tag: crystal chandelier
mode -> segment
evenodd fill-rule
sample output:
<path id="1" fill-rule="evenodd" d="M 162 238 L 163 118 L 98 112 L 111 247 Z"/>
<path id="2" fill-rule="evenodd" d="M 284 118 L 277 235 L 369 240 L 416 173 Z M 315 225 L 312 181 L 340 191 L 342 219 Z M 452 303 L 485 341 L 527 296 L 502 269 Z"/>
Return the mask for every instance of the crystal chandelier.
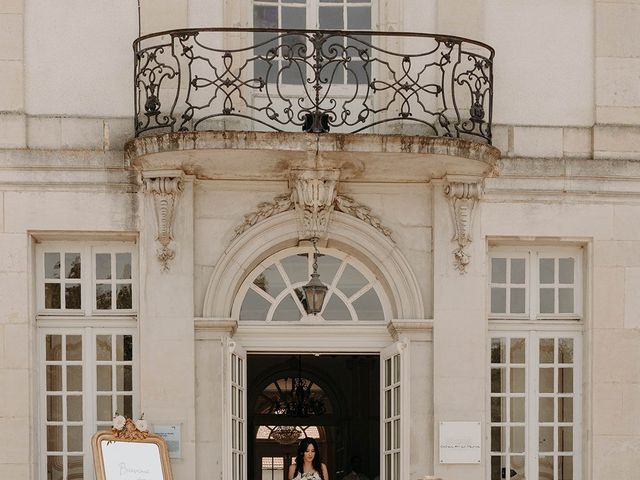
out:
<path id="1" fill-rule="evenodd" d="M 314 416 L 324 415 L 326 412 L 326 408 L 322 399 L 312 394 L 312 388 L 315 384 L 311 381 L 302 377 L 301 359 L 301 355 L 298 355 L 298 376 L 291 378 L 291 388 L 281 389 L 277 387 L 278 392 L 277 397 L 273 398 L 272 413 L 300 418 Z"/>
<path id="2" fill-rule="evenodd" d="M 271 437 L 279 443 L 285 445 L 289 445 L 297 442 L 302 432 L 295 426 L 288 426 L 282 425 L 274 428 L 271 433 Z"/>

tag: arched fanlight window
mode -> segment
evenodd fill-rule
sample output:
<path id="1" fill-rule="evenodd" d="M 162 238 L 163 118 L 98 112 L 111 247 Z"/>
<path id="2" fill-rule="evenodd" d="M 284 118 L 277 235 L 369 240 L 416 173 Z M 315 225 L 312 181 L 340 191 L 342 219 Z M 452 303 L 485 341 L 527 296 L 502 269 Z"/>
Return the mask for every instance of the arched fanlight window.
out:
<path id="1" fill-rule="evenodd" d="M 313 269 L 313 248 L 292 248 L 279 253 L 263 262 L 249 274 L 240 290 L 239 321 L 297 321 L 306 316 L 302 286 L 308 282 Z M 380 283 L 374 274 L 354 258 L 335 250 L 322 249 L 318 261 L 318 271 L 321 280 L 328 288 L 323 308 L 318 317 L 328 321 L 385 321 L 386 302 Z"/>

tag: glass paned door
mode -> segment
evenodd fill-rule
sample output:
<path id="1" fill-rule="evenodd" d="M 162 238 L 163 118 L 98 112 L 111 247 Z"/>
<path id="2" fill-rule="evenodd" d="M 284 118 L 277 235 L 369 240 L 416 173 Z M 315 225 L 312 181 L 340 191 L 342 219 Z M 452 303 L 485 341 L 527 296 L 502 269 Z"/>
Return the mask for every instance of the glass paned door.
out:
<path id="1" fill-rule="evenodd" d="M 48 479 L 71 480 L 90 478 L 93 467 L 89 445 L 91 437 L 97 430 L 110 430 L 115 412 L 131 418 L 137 418 L 138 410 L 136 399 L 137 383 L 136 361 L 137 357 L 135 328 L 110 329 L 95 327 L 61 328 L 39 328 L 39 340 L 40 390 L 39 399 L 42 423 L 40 427 L 41 454 L 40 477 Z"/>
<path id="2" fill-rule="evenodd" d="M 230 466 L 228 470 L 231 480 L 245 480 L 247 468 L 246 414 L 246 351 L 236 342 L 229 340 L 227 344 L 229 353 L 228 376 L 230 383 L 228 402 L 228 408 L 230 415 L 230 430 L 228 438 L 231 447 L 230 456 Z"/>
<path id="3" fill-rule="evenodd" d="M 381 480 L 401 480 L 403 474 L 404 454 L 406 450 L 402 440 L 406 430 L 403 420 L 407 415 L 403 413 L 406 409 L 403 403 L 407 397 L 406 382 L 402 382 L 407 366 L 406 343 L 397 342 L 384 349 L 381 353 L 380 381 L 381 395 L 381 476 Z"/>
<path id="4" fill-rule="evenodd" d="M 489 463 L 490 480 L 501 480 L 505 478 L 525 478 L 537 480 L 572 480 L 580 478 L 581 438 L 580 422 L 581 414 L 581 336 L 580 332 L 507 331 L 492 333 L 490 348 Z"/>
<path id="5" fill-rule="evenodd" d="M 528 339 L 520 335 L 504 335 L 491 338 L 490 358 L 490 480 L 499 480 L 517 475 L 525 479 L 526 463 L 525 453 L 527 428 L 526 423 L 526 401 L 528 389 L 526 378 L 526 369 L 529 355 L 527 351 Z"/>
<path id="6" fill-rule="evenodd" d="M 45 334 L 41 337 L 44 345 L 43 351 L 44 367 L 44 383 L 45 389 L 43 415 L 45 423 L 44 435 L 44 452 L 47 478 L 54 479 L 82 478 L 84 466 L 83 461 L 85 444 L 84 440 L 85 402 L 85 372 L 83 362 L 83 356 L 85 352 L 82 331 L 77 330 L 56 334 Z"/>
<path id="7" fill-rule="evenodd" d="M 540 333 L 537 339 L 537 369 L 538 377 L 537 400 L 534 405 L 537 409 L 537 426 L 538 480 L 572 480 L 580 478 L 580 397 L 581 373 L 577 361 L 580 357 L 580 337 L 566 335 L 544 334 Z"/>

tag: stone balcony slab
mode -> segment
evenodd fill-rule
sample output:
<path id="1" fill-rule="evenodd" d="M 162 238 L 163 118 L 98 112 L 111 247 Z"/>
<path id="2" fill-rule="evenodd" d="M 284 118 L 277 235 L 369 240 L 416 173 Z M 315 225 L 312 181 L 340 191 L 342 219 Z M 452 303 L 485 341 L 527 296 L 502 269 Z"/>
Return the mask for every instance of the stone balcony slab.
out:
<path id="1" fill-rule="evenodd" d="M 487 177 L 496 175 L 500 151 L 489 145 L 456 138 L 398 135 L 268 132 L 214 131 L 172 133 L 131 139 L 125 146 L 125 158 L 130 167 L 139 170 L 162 170 L 179 169 L 200 179 L 233 179 L 286 180 L 291 168 L 341 169 L 341 180 L 376 182 L 423 182 L 447 176 Z"/>

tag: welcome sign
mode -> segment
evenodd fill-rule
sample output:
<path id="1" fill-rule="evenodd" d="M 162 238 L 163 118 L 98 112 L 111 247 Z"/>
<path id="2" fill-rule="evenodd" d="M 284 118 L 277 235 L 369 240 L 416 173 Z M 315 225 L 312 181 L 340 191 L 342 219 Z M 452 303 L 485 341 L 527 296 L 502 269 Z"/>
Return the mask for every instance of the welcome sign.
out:
<path id="1" fill-rule="evenodd" d="M 128 442 L 102 440 L 100 446 L 104 464 L 105 480 L 153 480 L 163 478 L 162 464 L 159 447 L 156 443 Z"/>
<path id="2" fill-rule="evenodd" d="M 161 436 L 138 430 L 131 419 L 126 419 L 124 426 L 120 429 L 115 428 L 110 431 L 97 432 L 92 438 L 92 446 L 95 472 L 97 480 L 172 480 L 167 445 Z"/>

